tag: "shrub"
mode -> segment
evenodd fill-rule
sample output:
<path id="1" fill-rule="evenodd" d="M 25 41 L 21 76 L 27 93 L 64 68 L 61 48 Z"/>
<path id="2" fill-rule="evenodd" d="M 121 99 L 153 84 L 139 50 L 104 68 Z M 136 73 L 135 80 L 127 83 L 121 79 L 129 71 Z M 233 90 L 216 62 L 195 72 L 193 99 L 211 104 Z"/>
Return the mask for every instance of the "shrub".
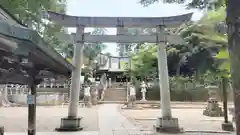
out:
<path id="1" fill-rule="evenodd" d="M 200 86 L 196 87 L 193 80 L 191 78 L 185 77 L 187 78 L 181 77 L 172 77 L 168 80 L 170 80 L 170 86 L 171 100 L 174 101 L 207 101 L 208 99 L 208 91 L 204 86 Z M 160 100 L 160 89 L 158 80 L 155 80 L 152 87 L 147 89 L 147 91 L 146 96 L 147 100 Z M 136 93 L 137 99 L 141 99 L 141 91 L 140 86 L 141 82 L 137 80 L 137 82 L 135 79 L 135 83 Z"/>

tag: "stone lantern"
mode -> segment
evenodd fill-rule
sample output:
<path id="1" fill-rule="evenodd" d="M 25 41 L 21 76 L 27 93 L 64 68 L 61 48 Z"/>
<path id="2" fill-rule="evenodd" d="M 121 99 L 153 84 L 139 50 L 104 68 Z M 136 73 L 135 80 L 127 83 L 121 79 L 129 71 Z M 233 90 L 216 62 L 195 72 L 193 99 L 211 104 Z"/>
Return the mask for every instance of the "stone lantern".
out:
<path id="1" fill-rule="evenodd" d="M 222 116 L 224 115 L 221 107 L 219 107 L 218 99 L 217 94 L 218 87 L 214 86 L 207 86 L 209 87 L 205 87 L 209 89 L 208 91 L 209 91 L 208 93 L 209 97 L 208 101 L 207 106 L 203 112 L 203 115 L 213 117 L 217 117 Z"/>
<path id="2" fill-rule="evenodd" d="M 146 91 L 147 93 L 146 87 L 147 87 L 144 81 L 142 81 L 141 85 L 141 89 L 142 97 L 141 101 L 146 101 Z"/>

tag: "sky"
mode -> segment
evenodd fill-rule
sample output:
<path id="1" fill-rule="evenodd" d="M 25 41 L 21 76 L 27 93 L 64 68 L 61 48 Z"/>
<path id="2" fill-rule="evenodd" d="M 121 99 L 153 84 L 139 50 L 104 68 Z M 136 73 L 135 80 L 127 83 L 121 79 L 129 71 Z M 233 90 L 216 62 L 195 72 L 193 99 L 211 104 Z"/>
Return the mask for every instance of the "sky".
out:
<path id="1" fill-rule="evenodd" d="M 174 4 L 170 4 L 156 3 L 148 7 L 144 7 L 138 3 L 138 0 L 68 0 L 67 7 L 67 14 L 69 15 L 80 16 L 88 16 L 95 17 L 99 16 L 112 17 L 154 17 L 173 16 L 191 12 L 194 12 L 192 20 L 197 20 L 201 18 L 202 14 L 200 11 L 196 10 L 186 10 L 186 8 L 184 5 Z M 107 47 L 104 51 L 104 52 L 108 52 L 112 54 L 114 56 L 118 56 L 117 47 L 116 43 L 106 43 Z M 116 28 L 107 28 L 107 34 L 111 35 L 116 34 Z M 92 28 L 86 28 L 85 32 L 90 32 L 94 29 Z M 77 31 L 73 28 L 69 28 L 69 32 L 74 32 Z"/>

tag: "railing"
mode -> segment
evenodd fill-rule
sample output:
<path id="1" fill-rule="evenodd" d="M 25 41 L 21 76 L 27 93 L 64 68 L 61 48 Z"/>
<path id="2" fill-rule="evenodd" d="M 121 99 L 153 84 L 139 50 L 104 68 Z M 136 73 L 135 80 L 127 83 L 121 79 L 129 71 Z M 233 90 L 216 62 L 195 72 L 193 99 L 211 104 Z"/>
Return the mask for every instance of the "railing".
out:
<path id="1" fill-rule="evenodd" d="M 56 80 L 51 80 L 53 81 L 45 81 L 42 83 L 36 86 L 39 88 L 69 88 L 69 84 L 66 82 L 60 82 Z"/>

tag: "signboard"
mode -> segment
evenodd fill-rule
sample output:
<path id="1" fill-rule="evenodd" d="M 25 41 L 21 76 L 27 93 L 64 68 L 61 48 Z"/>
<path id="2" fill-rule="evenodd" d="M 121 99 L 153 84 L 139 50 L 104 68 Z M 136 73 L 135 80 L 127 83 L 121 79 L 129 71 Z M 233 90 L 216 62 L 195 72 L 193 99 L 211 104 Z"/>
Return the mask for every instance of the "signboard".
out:
<path id="1" fill-rule="evenodd" d="M 119 69 L 119 58 L 111 58 L 111 69 Z"/>
<path id="2" fill-rule="evenodd" d="M 125 70 L 129 68 L 129 58 L 120 58 L 120 69 Z"/>
<path id="3" fill-rule="evenodd" d="M 29 105 L 34 104 L 35 104 L 35 96 L 33 95 L 27 95 L 27 102 Z"/>

